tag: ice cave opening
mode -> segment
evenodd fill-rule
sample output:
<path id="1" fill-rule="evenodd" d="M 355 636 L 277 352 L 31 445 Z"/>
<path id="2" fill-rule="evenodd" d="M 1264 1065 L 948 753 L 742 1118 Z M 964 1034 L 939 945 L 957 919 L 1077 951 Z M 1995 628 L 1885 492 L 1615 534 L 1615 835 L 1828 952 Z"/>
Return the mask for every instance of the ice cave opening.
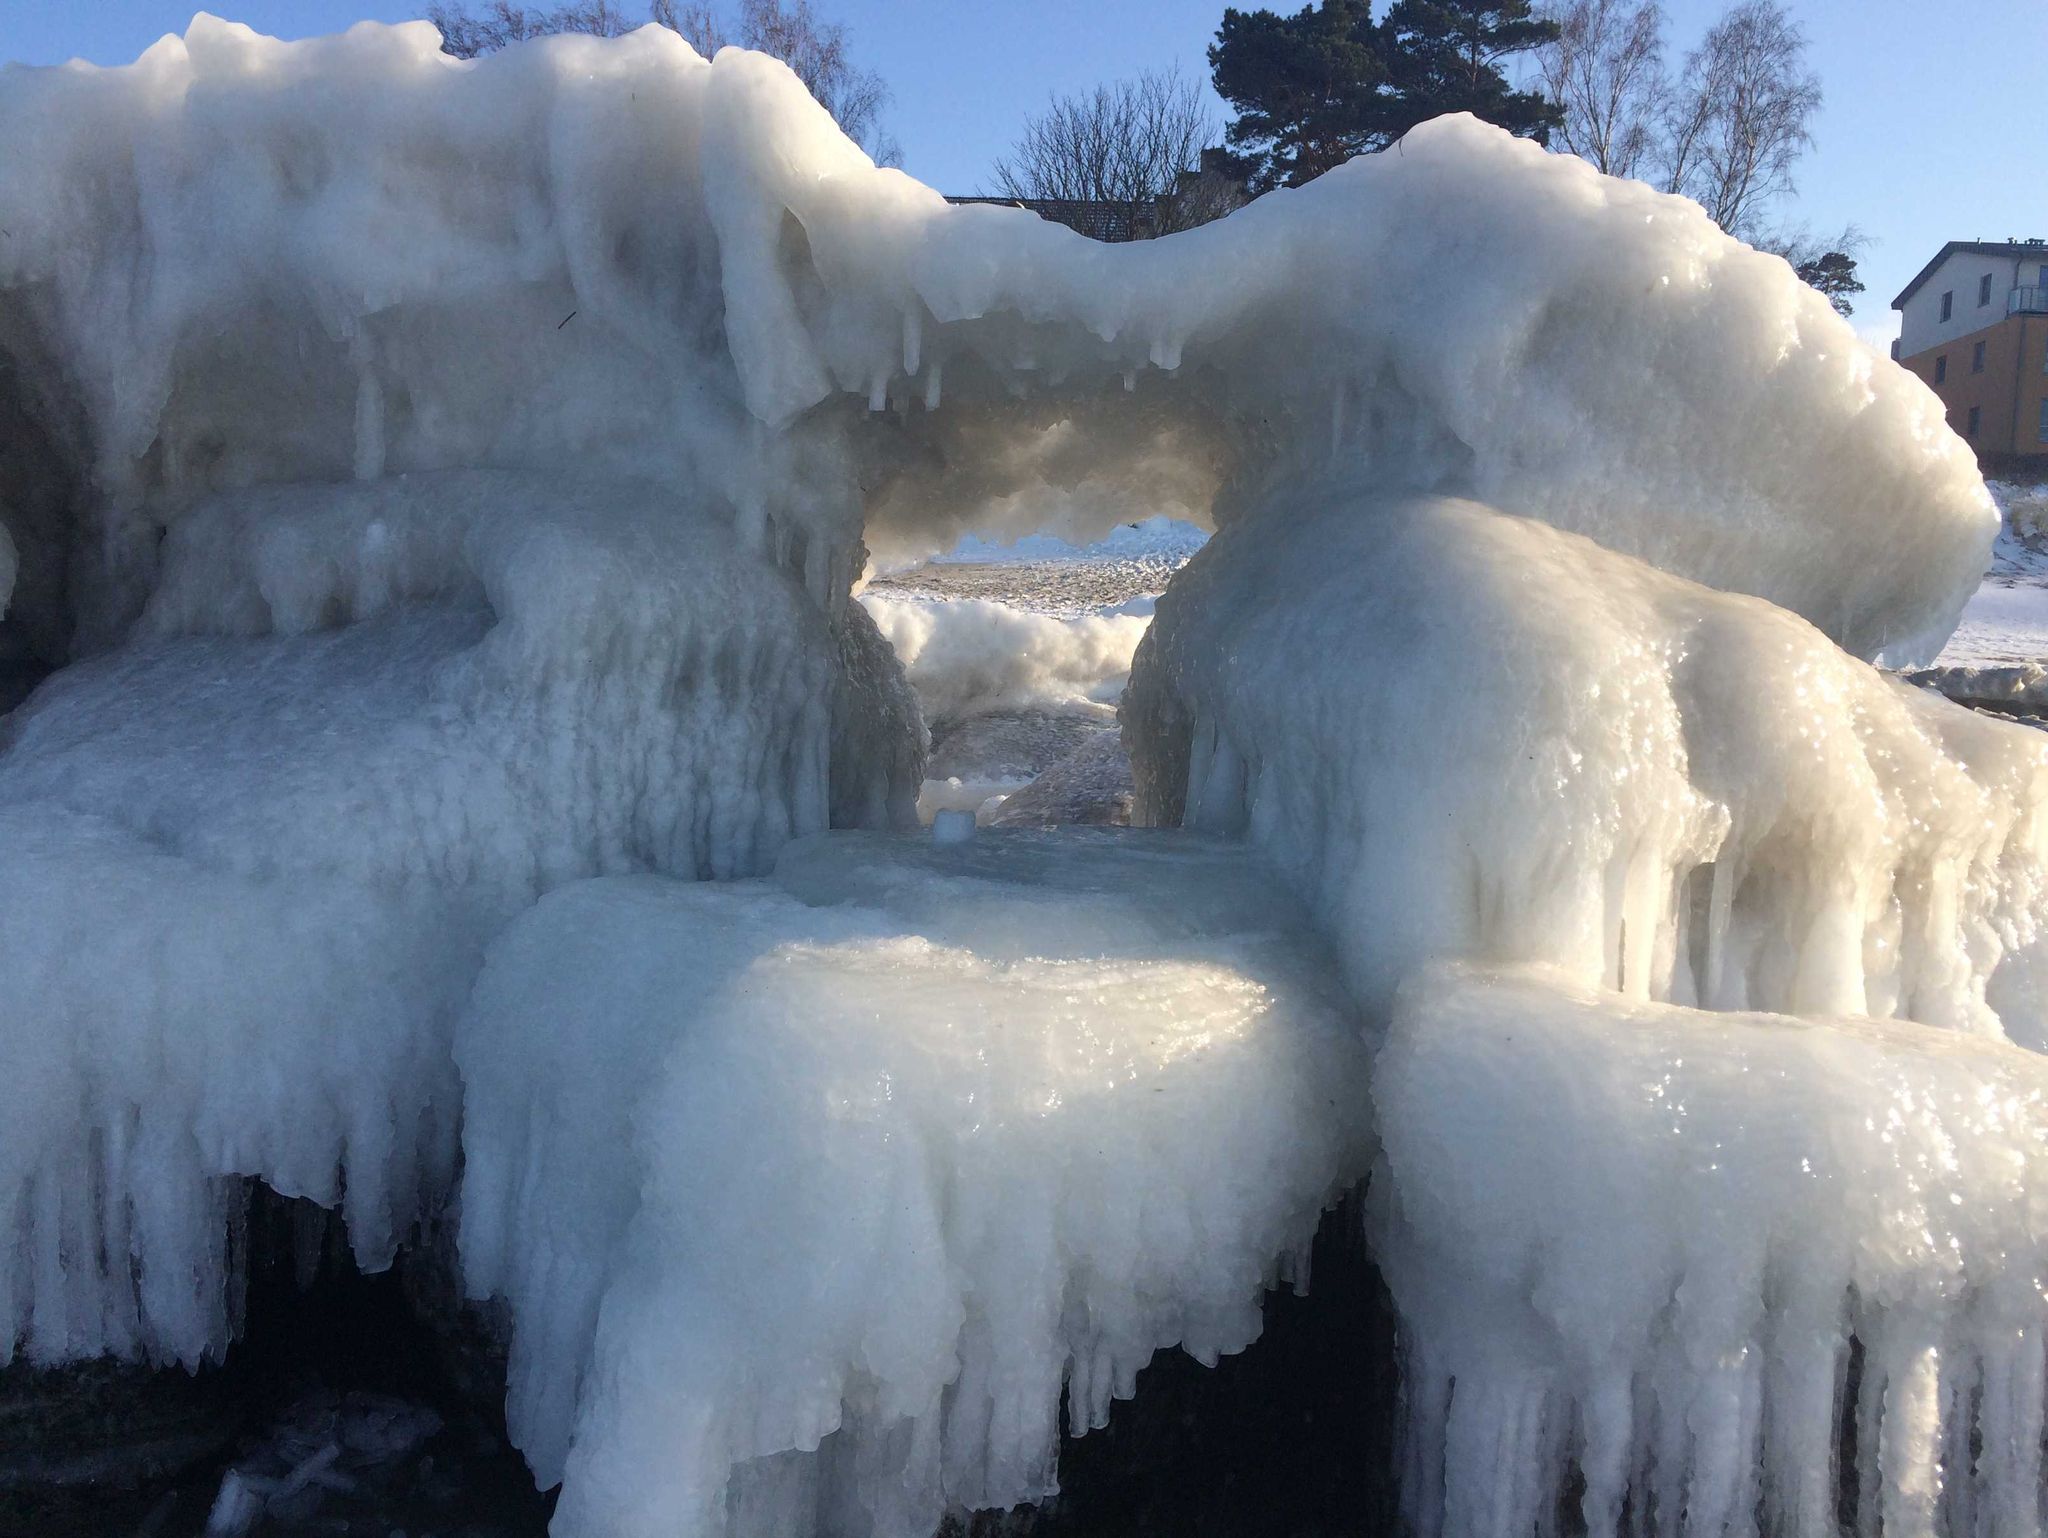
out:
<path id="1" fill-rule="evenodd" d="M 130 65 L 0 74 L 0 271 L 0 1374 L 40 1395 L 131 1363 L 137 1383 L 217 1382 L 250 1297 L 256 1185 L 345 1248 L 376 1319 L 479 1332 L 483 1382 L 561 1538 L 815 1533 L 910 1538 L 1020 1507 L 1043 1530 L 1283 1531 L 1292 1519 L 1420 1534 L 2023 1534 L 2041 1530 L 2048 1149 L 2048 742 L 1917 689 L 1888 669 L 1932 656 L 1982 572 L 1997 513 L 1932 394 L 1866 346 L 1783 263 L 1724 237 L 1699 209 L 1459 117 L 1197 231 L 1111 248 L 1000 206 L 958 206 L 860 154 L 779 63 L 734 49 L 704 61 L 672 32 L 543 40 L 458 62 L 423 22 L 285 44 L 204 15 Z M 919 560 L 1028 537 L 1117 546 L 1137 588 L 1066 571 L 1035 608 Z M 280 1474 L 237 1463 L 212 1500 L 210 1531 L 247 1532 L 314 1492 L 349 1438 L 329 1419 Z"/>

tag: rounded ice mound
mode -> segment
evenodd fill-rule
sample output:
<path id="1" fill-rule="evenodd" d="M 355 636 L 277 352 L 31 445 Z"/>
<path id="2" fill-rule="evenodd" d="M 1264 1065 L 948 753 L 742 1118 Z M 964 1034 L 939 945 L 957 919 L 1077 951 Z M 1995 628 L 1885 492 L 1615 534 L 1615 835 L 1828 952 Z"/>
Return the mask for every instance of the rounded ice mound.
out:
<path id="1" fill-rule="evenodd" d="M 829 827 L 834 703 L 843 646 L 791 574 L 740 548 L 728 527 L 645 483 L 454 471 L 341 486 L 261 488 L 220 498 L 186 516 L 168 542 L 159 586 L 130 645 L 64 671 L 11 723 L 0 797 L 52 801 L 123 822 L 216 866 L 253 871 L 309 870 L 464 887 L 478 904 L 521 902 L 564 880 L 631 869 L 717 877 L 763 871 L 788 837 Z M 913 796 L 921 773 L 914 702 L 887 715 L 884 685 L 901 674 L 879 669 L 857 701 L 870 763 L 850 747 L 841 754 L 841 805 L 862 816 Z"/>
<path id="2" fill-rule="evenodd" d="M 1799 616 L 1752 598 L 1715 592 L 1545 524 L 1458 500 L 1381 498 L 1341 484 L 1305 487 L 1289 508 L 1226 528 L 1175 579 L 1140 650 L 1122 710 L 1145 818 L 1247 836 L 1277 858 L 1320 914 L 1364 1003 L 1382 1009 L 1400 980 L 1429 957 L 1543 962 L 1632 996 L 1723 1008 L 1892 1016 L 2048 1046 L 2048 738 L 1969 712 L 1848 656 Z"/>

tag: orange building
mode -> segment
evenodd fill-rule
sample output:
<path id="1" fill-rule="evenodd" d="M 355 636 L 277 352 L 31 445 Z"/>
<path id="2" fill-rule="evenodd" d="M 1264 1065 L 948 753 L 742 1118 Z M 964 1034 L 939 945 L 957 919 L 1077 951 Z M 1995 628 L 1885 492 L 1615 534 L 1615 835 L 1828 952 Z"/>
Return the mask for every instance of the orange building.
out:
<path id="1" fill-rule="evenodd" d="M 1950 425 L 1974 447 L 1987 467 L 2029 460 L 2048 465 L 2048 242 L 2033 240 L 2000 242 L 1948 242 L 1891 303 L 1901 314 L 1901 334 L 1892 355 L 1933 388 L 1945 404 Z"/>

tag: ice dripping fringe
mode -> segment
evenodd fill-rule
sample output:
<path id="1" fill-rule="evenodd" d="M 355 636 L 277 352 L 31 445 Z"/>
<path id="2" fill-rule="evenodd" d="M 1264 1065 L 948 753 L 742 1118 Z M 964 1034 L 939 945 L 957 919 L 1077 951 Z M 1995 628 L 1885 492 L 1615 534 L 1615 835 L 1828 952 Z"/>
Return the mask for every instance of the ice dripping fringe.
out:
<path id="1" fill-rule="evenodd" d="M 2000 1043 L 1883 1022 L 1724 1015 L 1620 1001 L 1540 972 L 1493 972 L 1445 969 L 1407 986 L 1374 1080 L 1385 1142 L 1374 1228 L 1406 1333 L 1405 1502 L 1418 1532 L 1539 1532 L 1575 1507 L 1589 1532 L 1748 1532 L 1834 1534 L 1852 1509 L 1856 1533 L 2030 1533 L 2039 1531 L 2043 1384 L 2040 1181 L 2048 1165 L 2048 1077 L 2037 1055 Z M 1574 1248 L 1515 1211 L 1559 1178 L 1572 1182 L 1565 1206 L 1588 1225 Z M 1551 1092 L 1566 1097 L 1556 1116 L 1515 1115 L 1512 1103 Z M 1519 1438 L 1525 1452 L 1506 1481 L 1496 1460 Z M 1495 1138 L 1457 1136 L 1490 1125 Z"/>

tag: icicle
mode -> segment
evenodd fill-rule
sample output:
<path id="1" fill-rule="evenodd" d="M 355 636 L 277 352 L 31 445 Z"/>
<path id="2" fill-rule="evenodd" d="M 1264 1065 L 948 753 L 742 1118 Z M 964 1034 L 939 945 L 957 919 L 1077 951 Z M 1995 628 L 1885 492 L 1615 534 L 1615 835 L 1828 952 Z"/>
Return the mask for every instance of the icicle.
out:
<path id="1" fill-rule="evenodd" d="M 1931 1345 L 1914 1343 L 1901 1347 L 1892 1358 L 1884 1396 L 1883 1420 L 1875 1460 L 1882 1470 L 1882 1531 L 1885 1538 L 1935 1538 L 1937 1510 L 1941 1492 L 1940 1447 L 1941 1407 L 1940 1352 Z"/>
<path id="2" fill-rule="evenodd" d="M 867 400 L 867 410 L 872 413 L 878 413 L 884 410 L 887 404 L 888 373 L 878 370 L 870 381 Z"/>
<path id="3" fill-rule="evenodd" d="M 940 406 L 942 395 L 942 381 L 943 365 L 935 360 L 927 371 L 924 394 L 924 406 L 927 411 L 936 411 Z"/>
<path id="4" fill-rule="evenodd" d="M 383 475 L 386 455 L 384 398 L 382 386 L 372 365 L 366 361 L 359 366 L 354 423 L 353 475 L 359 481 L 373 480 Z"/>
<path id="5" fill-rule="evenodd" d="M 921 358 L 922 329 L 921 324 L 922 307 L 917 300 L 912 299 L 902 314 L 902 342 L 903 370 L 906 376 L 915 376 L 919 370 Z"/>
<path id="6" fill-rule="evenodd" d="M 1180 365 L 1182 353 L 1182 343 L 1179 337 L 1161 336 L 1152 341 L 1149 351 L 1150 362 L 1168 373 L 1174 372 Z"/>

